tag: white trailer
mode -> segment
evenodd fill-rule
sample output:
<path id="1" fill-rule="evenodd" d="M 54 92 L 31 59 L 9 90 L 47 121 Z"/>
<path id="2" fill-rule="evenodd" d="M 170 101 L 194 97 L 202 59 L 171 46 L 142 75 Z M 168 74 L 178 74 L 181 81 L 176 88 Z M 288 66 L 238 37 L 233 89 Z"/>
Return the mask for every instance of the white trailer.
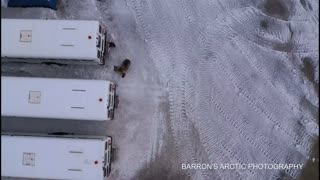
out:
<path id="1" fill-rule="evenodd" d="M 117 101 L 116 94 L 116 86 L 113 82 L 105 80 L 94 80 L 72 79 L 45 78 L 23 77 L 17 77 L 1 76 L 1 104 L 2 110 L 0 115 L 4 116 L 27 117 L 40 118 L 69 119 L 82 120 L 90 120 L 103 121 L 113 119 Z"/>
<path id="2" fill-rule="evenodd" d="M 2 177 L 10 177 L 52 179 L 66 179 L 89 180 L 103 180 L 111 173 L 111 164 L 112 138 L 107 136 L 77 136 L 73 135 L 55 136 L 35 134 L 1 134 L 1 173 Z"/>
<path id="3" fill-rule="evenodd" d="M 98 21 L 74 20 L 46 20 L 24 19 L 1 19 L 1 56 L 3 62 L 18 62 L 41 63 L 49 63 L 72 64 L 78 63 L 83 64 L 104 64 L 105 52 L 110 50 L 107 42 L 106 44 L 106 28 Z"/>

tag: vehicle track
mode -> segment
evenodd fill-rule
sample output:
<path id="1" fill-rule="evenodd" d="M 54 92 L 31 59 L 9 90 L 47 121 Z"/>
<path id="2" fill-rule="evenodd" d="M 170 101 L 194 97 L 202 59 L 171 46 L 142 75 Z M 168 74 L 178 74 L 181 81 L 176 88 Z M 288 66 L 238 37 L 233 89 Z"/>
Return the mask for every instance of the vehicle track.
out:
<path id="1" fill-rule="evenodd" d="M 257 55 L 250 59 L 254 48 L 269 52 L 278 51 L 273 47 L 282 45 L 291 41 L 292 33 L 289 27 L 291 22 L 286 22 L 266 16 L 250 4 L 243 1 L 234 3 L 227 1 L 206 1 L 208 7 L 201 9 L 196 1 L 190 1 L 180 0 L 176 2 L 162 1 L 149 1 L 142 3 L 138 1 L 129 0 L 129 7 L 133 6 L 133 12 L 140 27 L 140 32 L 150 46 L 150 53 L 162 76 L 168 81 L 169 92 L 171 128 L 175 143 L 175 147 L 180 153 L 181 161 L 192 162 L 199 162 L 200 158 L 195 152 L 191 140 L 195 133 L 199 134 L 199 139 L 208 157 L 209 163 L 220 162 L 249 163 L 250 161 L 257 162 L 282 163 L 300 163 L 305 161 L 309 154 L 311 142 L 317 134 L 313 131 L 319 127 L 309 130 L 317 124 L 310 124 L 312 117 L 304 115 L 300 112 L 297 104 L 291 104 L 290 96 L 284 96 L 285 92 L 279 93 L 267 71 L 273 67 L 254 59 Z M 265 171 L 261 172 L 249 171 L 229 171 L 223 170 L 216 173 L 218 177 L 237 179 L 257 179 L 261 177 L 280 177 L 281 171 Z M 313 53 L 313 45 L 303 43 L 293 47 L 292 53 Z M 268 19 L 270 25 L 277 26 L 276 30 L 263 30 L 258 26 L 262 19 Z M 299 170 L 285 172 L 294 178 L 298 176 Z M 224 42 L 237 50 L 225 52 Z M 243 71 L 246 67 L 242 63 L 248 63 L 255 70 Z M 238 110 L 229 109 L 240 104 L 245 107 Z M 203 179 L 209 178 L 206 173 L 199 173 Z M 253 22 L 257 25 L 249 26 L 243 26 L 248 22 Z M 252 82 L 253 76 L 258 76 L 259 82 Z M 300 121 L 296 119 L 302 117 L 308 120 L 304 123 Z M 206 13 L 210 14 L 213 20 L 206 17 L 202 18 Z M 226 95 L 231 97 L 235 100 L 225 99 Z M 288 68 L 293 66 L 288 63 L 284 63 Z M 250 44 L 244 47 L 240 44 Z M 260 117 L 259 121 L 253 118 Z M 286 58 L 284 55 L 278 58 Z M 209 12 L 213 9 L 218 10 Z M 265 64 L 268 68 L 264 69 Z M 264 87 L 267 91 L 263 91 Z"/>
<path id="2" fill-rule="evenodd" d="M 244 77 L 241 73 L 236 66 L 232 65 L 234 70 L 236 70 L 236 71 L 240 77 L 241 77 L 245 78 Z M 227 67 L 222 66 L 222 68 L 226 69 L 225 73 L 226 72 L 233 72 L 233 70 L 232 69 L 228 70 L 225 68 Z M 276 113 L 278 110 L 272 107 L 274 107 L 275 106 L 270 106 L 271 110 L 273 108 L 273 109 Z M 248 84 L 248 79 L 243 79 L 243 80 L 239 82 L 247 82 Z M 252 93 L 251 91 L 250 95 L 249 93 L 247 98 L 249 99 L 249 100 L 252 99 L 252 98 L 251 98 L 250 97 Z M 266 97 L 261 99 L 263 100 L 260 102 L 262 102 L 266 101 Z M 260 110 L 261 111 L 264 113 L 265 113 L 267 112 L 263 112 L 261 108 L 260 109 L 258 105 L 255 107 L 258 107 Z M 270 102 L 266 103 L 267 105 L 272 104 L 272 102 L 268 101 Z M 253 98 L 253 99 L 256 99 L 257 96 L 253 96 Z M 270 117 L 271 116 L 267 113 L 266 115 Z M 214 49 L 218 49 L 218 47 L 214 47 Z M 298 138 L 296 138 L 296 141 L 298 141 Z M 274 98 L 272 99 L 276 99 L 278 98 Z M 310 135 L 306 135 L 307 137 Z M 228 62 L 230 61 L 225 61 Z M 245 93 L 247 94 L 246 91 Z M 254 92 L 253 95 L 255 94 Z M 278 121 L 277 124 L 279 123 Z M 216 34 L 218 34 L 217 32 Z M 226 54 L 228 54 L 227 52 Z M 260 107 L 262 107 L 261 105 Z M 234 69 L 235 68 L 237 69 Z"/>
<path id="3" fill-rule="evenodd" d="M 276 86 L 271 78 L 269 73 L 265 70 L 267 70 L 267 65 L 272 63 L 263 63 L 263 60 L 267 61 L 266 56 L 264 56 L 260 53 L 256 53 L 256 52 L 260 52 L 264 51 L 264 50 L 258 47 L 253 44 L 247 43 L 247 46 L 250 46 L 250 48 L 243 48 L 243 46 L 239 43 L 244 41 L 246 40 L 240 37 L 236 37 L 233 41 L 237 46 L 241 52 L 246 58 L 249 62 L 256 70 L 257 73 L 261 74 L 261 76 L 259 76 L 262 80 L 262 82 L 266 82 L 270 88 L 274 91 L 280 90 L 278 89 L 280 88 Z M 297 116 L 298 116 L 302 117 L 303 121 L 298 121 L 301 122 L 310 132 L 310 134 L 314 135 L 318 135 L 318 131 L 314 128 L 316 125 L 316 119 L 309 114 L 301 112 L 299 108 L 299 102 L 296 102 L 292 101 L 292 99 L 289 95 L 282 91 L 278 91 L 278 93 L 282 95 L 277 97 L 281 100 L 284 102 L 282 103 L 288 103 L 288 106 L 292 105 L 291 106 L 290 110 L 288 107 L 288 111 L 289 111 Z M 298 83 L 296 77 L 294 80 L 294 84 Z M 297 90 L 299 87 L 294 85 Z M 268 67 L 271 68 L 273 67 Z"/>
<path id="4" fill-rule="evenodd" d="M 250 143 L 253 143 L 252 139 L 249 138 L 248 135 L 244 134 L 243 132 L 247 130 L 241 130 L 243 129 L 239 128 L 241 126 L 241 122 L 240 124 L 234 123 L 237 122 L 233 120 L 229 117 L 228 113 L 225 113 L 221 107 L 221 106 L 216 103 L 216 105 L 222 114 L 224 114 L 225 119 L 230 120 L 234 127 L 238 130 L 239 130 L 240 134 L 245 136 L 245 139 L 250 141 Z M 266 156 L 270 159 L 275 163 L 279 162 L 272 158 L 271 159 L 272 155 L 273 155 L 277 157 L 279 155 L 279 157 L 285 157 L 285 156 L 277 154 L 282 151 L 280 149 L 279 151 L 273 154 L 271 152 L 271 157 L 269 156 L 270 152 L 263 154 Z M 260 151 L 264 152 L 263 149 L 268 149 L 268 147 L 276 147 L 277 146 L 272 146 L 272 144 L 267 144 L 268 146 L 263 147 L 265 148 L 260 148 Z M 243 126 L 244 129 L 250 127 L 250 124 L 246 123 L 243 123 L 247 126 Z M 213 90 L 211 91 L 219 94 L 219 90 L 217 89 Z M 215 66 L 217 65 L 213 66 L 207 71 L 211 70 L 210 72 L 212 73 L 212 71 L 213 67 L 217 67 Z M 219 100 L 219 95 L 217 95 L 218 97 L 216 98 L 211 98 L 212 100 L 213 101 L 218 98 Z M 218 71 L 220 70 L 218 69 L 217 69 L 213 71 L 213 72 Z M 241 112 L 237 112 L 240 114 L 238 114 L 240 117 Z M 203 67 L 209 67 L 209 65 L 207 65 Z M 251 133 L 249 134 L 254 135 L 254 133 Z M 211 83 L 213 87 L 213 85 L 215 83 Z M 216 76 L 219 75 L 214 73 Z M 255 147 L 257 147 L 256 144 L 255 145 L 254 143 Z M 209 75 L 210 73 L 206 74 Z M 221 72 L 219 73 L 224 73 L 222 72 Z M 222 101 L 221 99 L 220 103 Z M 257 136 L 256 134 L 255 136 Z M 259 141 L 258 143 L 260 143 Z M 265 145 L 264 143 L 263 145 Z M 273 148 L 269 148 L 271 149 Z M 221 94 L 221 91 L 220 92 Z"/>
<path id="5" fill-rule="evenodd" d="M 252 108 L 258 113 L 259 113 L 264 116 L 269 120 L 274 123 L 275 126 L 280 130 L 292 141 L 290 145 L 294 146 L 298 144 L 303 146 L 304 148 L 302 153 L 305 155 L 308 154 L 309 148 L 310 147 L 305 147 L 305 143 L 304 145 L 303 142 L 310 142 L 312 141 L 311 137 L 298 127 L 297 132 L 289 130 L 291 128 L 287 128 L 289 127 L 283 125 L 283 123 L 279 121 L 277 117 L 274 117 L 273 113 L 268 112 L 268 108 L 264 108 L 266 104 L 268 107 L 272 107 L 271 105 L 269 106 L 268 102 L 265 101 L 267 100 L 259 99 L 259 98 L 254 91 L 249 91 L 251 92 L 246 91 L 245 85 L 243 85 L 239 84 L 236 80 L 236 76 L 239 77 L 246 78 L 241 75 L 241 74 L 239 70 L 234 66 L 233 69 L 227 69 L 227 67 L 221 62 L 217 63 L 224 71 L 233 85 L 241 95 L 240 97 L 243 97 Z M 227 72 L 232 72 L 232 71 L 236 73 L 235 75 L 230 74 Z M 219 55 L 218 59 L 229 59 L 227 58 L 223 58 Z M 304 137 L 300 137 L 300 136 L 299 132 L 303 133 Z M 249 81 L 244 79 L 238 81 L 242 82 Z M 288 118 L 284 118 L 286 116 L 279 116 L 284 119 L 290 119 Z M 305 138 L 307 139 L 300 140 L 300 138 Z M 288 123 L 291 121 L 285 121 Z M 291 125 L 292 128 L 295 125 Z M 259 101 L 254 101 L 256 100 L 261 100 Z M 293 140 L 290 139 L 293 137 Z M 281 114 L 284 115 L 286 114 Z"/>
<path id="6" fill-rule="evenodd" d="M 193 153 L 193 148 L 191 143 L 189 139 L 193 136 L 190 132 L 190 127 L 193 124 L 189 123 L 185 123 L 182 125 L 173 125 L 173 127 L 179 127 L 179 129 L 175 131 L 174 136 L 179 136 L 179 138 L 184 139 L 186 140 L 184 141 L 175 141 L 177 142 L 181 142 L 175 146 L 180 148 L 182 146 L 187 149 L 186 150 L 187 154 L 182 154 L 182 159 L 186 161 L 187 162 L 198 162 L 197 157 L 196 159 Z M 170 108 L 175 110 L 175 111 L 171 113 L 171 117 L 174 119 L 178 120 L 187 118 L 186 112 L 180 104 L 178 104 L 177 105 L 181 107 L 179 107 L 173 108 Z M 174 101 L 170 100 L 171 107 L 172 106 L 176 106 L 176 103 L 181 101 L 178 100 L 183 98 L 180 93 L 178 94 L 172 94 L 168 95 L 171 97 L 175 97 Z M 176 51 L 180 52 L 178 51 L 184 48 L 180 47 L 174 46 L 173 49 L 167 49 L 167 54 L 170 54 L 170 51 Z M 175 57 L 173 56 L 167 59 L 171 59 L 174 64 L 174 60 L 178 58 L 179 59 L 185 57 L 185 54 L 177 54 L 181 57 Z M 180 40 L 176 38 L 165 40 L 164 47 L 166 47 L 167 43 L 172 41 L 174 39 L 179 42 Z M 160 52 L 156 50 L 152 52 L 152 53 L 156 55 Z M 178 83 L 180 83 L 184 81 L 182 80 L 181 82 L 177 82 L 177 84 L 175 84 L 175 87 L 179 88 Z M 192 43 L 187 43 L 186 47 L 192 46 Z M 171 93 L 174 92 L 180 92 L 180 89 L 175 91 L 170 91 Z M 156 62 L 162 66 L 163 66 L 162 62 Z M 152 45 L 153 41 L 149 41 L 152 47 Z M 155 30 L 156 34 L 159 31 Z M 164 27 L 162 28 L 166 27 L 164 22 Z M 182 108 L 180 111 L 178 108 Z M 207 175 L 203 175 L 204 178 Z M 160 42 L 161 44 L 161 40 L 156 43 Z M 171 82 L 168 86 L 170 87 Z M 176 121 L 172 122 L 176 123 Z M 179 113 L 175 112 L 178 111 Z M 157 6 L 159 5 L 154 5 Z M 147 31 L 149 30 L 144 30 Z"/>
<path id="7" fill-rule="evenodd" d="M 277 23 L 282 21 L 278 19 L 273 21 L 279 29 L 278 34 L 268 33 L 270 35 L 268 39 L 262 34 L 257 32 L 257 29 L 253 28 L 259 26 L 260 18 L 256 18 L 262 16 L 262 13 L 257 9 L 253 7 L 248 7 L 244 8 L 235 10 L 230 13 L 231 19 L 229 23 L 231 28 L 239 35 L 242 36 L 250 41 L 255 43 L 258 45 L 268 49 L 272 49 L 277 51 L 281 51 L 295 53 L 305 53 L 312 52 L 314 53 L 318 50 L 314 48 L 317 47 L 315 41 L 307 42 L 298 42 L 292 43 L 292 47 L 290 47 L 291 39 L 291 33 L 288 22 L 284 21 L 283 23 Z M 245 26 L 245 24 L 252 24 L 252 26 Z M 287 28 L 282 25 L 286 24 Z M 267 17 L 272 18 L 265 15 L 265 19 Z"/>

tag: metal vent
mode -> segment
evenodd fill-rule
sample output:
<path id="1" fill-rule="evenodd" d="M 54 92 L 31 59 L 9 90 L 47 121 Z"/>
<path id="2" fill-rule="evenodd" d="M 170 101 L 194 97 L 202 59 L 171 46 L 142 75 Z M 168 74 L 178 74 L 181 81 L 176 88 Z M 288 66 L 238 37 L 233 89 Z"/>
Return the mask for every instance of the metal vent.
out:
<path id="1" fill-rule="evenodd" d="M 36 104 L 40 104 L 41 102 L 41 92 L 39 91 L 29 91 L 29 103 Z"/>
<path id="2" fill-rule="evenodd" d="M 32 31 L 30 30 L 21 30 L 20 33 L 20 42 L 32 42 Z"/>
<path id="3" fill-rule="evenodd" d="M 35 166 L 35 153 L 23 152 L 23 165 L 30 166 Z"/>

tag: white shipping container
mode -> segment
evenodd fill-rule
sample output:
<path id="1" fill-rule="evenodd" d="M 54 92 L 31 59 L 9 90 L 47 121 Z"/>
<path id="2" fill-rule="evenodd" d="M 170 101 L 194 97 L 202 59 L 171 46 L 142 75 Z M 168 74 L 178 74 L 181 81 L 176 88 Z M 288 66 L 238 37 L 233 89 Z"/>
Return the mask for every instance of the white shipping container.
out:
<path id="1" fill-rule="evenodd" d="M 112 82 L 105 80 L 94 80 L 72 79 L 44 78 L 18 77 L 1 76 L 1 104 L 2 110 L 0 115 L 4 116 L 27 117 L 40 118 L 69 119 L 82 120 L 90 120 L 103 121 L 113 119 L 116 105 L 116 85 Z"/>
<path id="2" fill-rule="evenodd" d="M 30 178 L 53 179 L 66 179 L 89 180 L 103 180 L 110 174 L 111 168 L 111 155 L 112 141 L 111 137 L 103 136 L 77 136 L 73 135 L 61 136 L 39 135 L 33 134 L 26 135 L 9 134 L 1 134 L 1 173 L 3 177 L 17 177 Z"/>
<path id="3" fill-rule="evenodd" d="M 46 20 L 24 19 L 1 19 L 1 53 L 2 61 L 7 62 L 24 62 L 41 63 L 39 62 L 70 64 L 78 63 L 83 64 L 104 64 L 104 60 L 105 52 L 109 50 L 108 42 L 106 44 L 106 28 L 98 21 L 76 20 Z"/>

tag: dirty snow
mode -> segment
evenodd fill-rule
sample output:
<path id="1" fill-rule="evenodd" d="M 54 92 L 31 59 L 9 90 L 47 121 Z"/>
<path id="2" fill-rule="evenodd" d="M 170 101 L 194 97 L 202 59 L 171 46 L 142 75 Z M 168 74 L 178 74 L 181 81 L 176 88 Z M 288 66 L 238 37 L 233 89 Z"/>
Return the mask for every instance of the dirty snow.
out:
<path id="1" fill-rule="evenodd" d="M 109 39 L 113 39 L 118 47 L 111 52 L 105 66 L 69 65 L 65 67 L 50 65 L 14 64 L 2 64 L 2 75 L 99 79 L 105 79 L 117 81 L 120 104 L 115 116 L 115 120 L 106 123 L 70 121 L 62 123 L 53 120 L 6 118 L 2 119 L 2 131 L 40 132 L 67 131 L 83 134 L 104 134 L 113 136 L 118 151 L 110 179 L 282 179 L 287 178 L 298 179 L 301 170 L 280 171 L 276 170 L 181 170 L 181 163 L 309 163 L 309 158 L 319 162 L 318 155 L 313 153 L 312 145 L 318 138 L 319 123 L 318 119 L 319 96 L 318 92 L 319 82 L 318 30 L 319 22 L 319 3 L 314 0 L 291 1 L 287 0 L 203 0 L 199 1 L 189 0 L 143 0 L 82 0 L 61 0 L 56 11 L 40 8 L 14 9 L 2 8 L 2 18 L 81 19 L 101 20 L 109 29 Z M 113 65 L 119 65 L 124 58 L 132 59 L 132 66 L 124 80 L 113 72 Z"/>

